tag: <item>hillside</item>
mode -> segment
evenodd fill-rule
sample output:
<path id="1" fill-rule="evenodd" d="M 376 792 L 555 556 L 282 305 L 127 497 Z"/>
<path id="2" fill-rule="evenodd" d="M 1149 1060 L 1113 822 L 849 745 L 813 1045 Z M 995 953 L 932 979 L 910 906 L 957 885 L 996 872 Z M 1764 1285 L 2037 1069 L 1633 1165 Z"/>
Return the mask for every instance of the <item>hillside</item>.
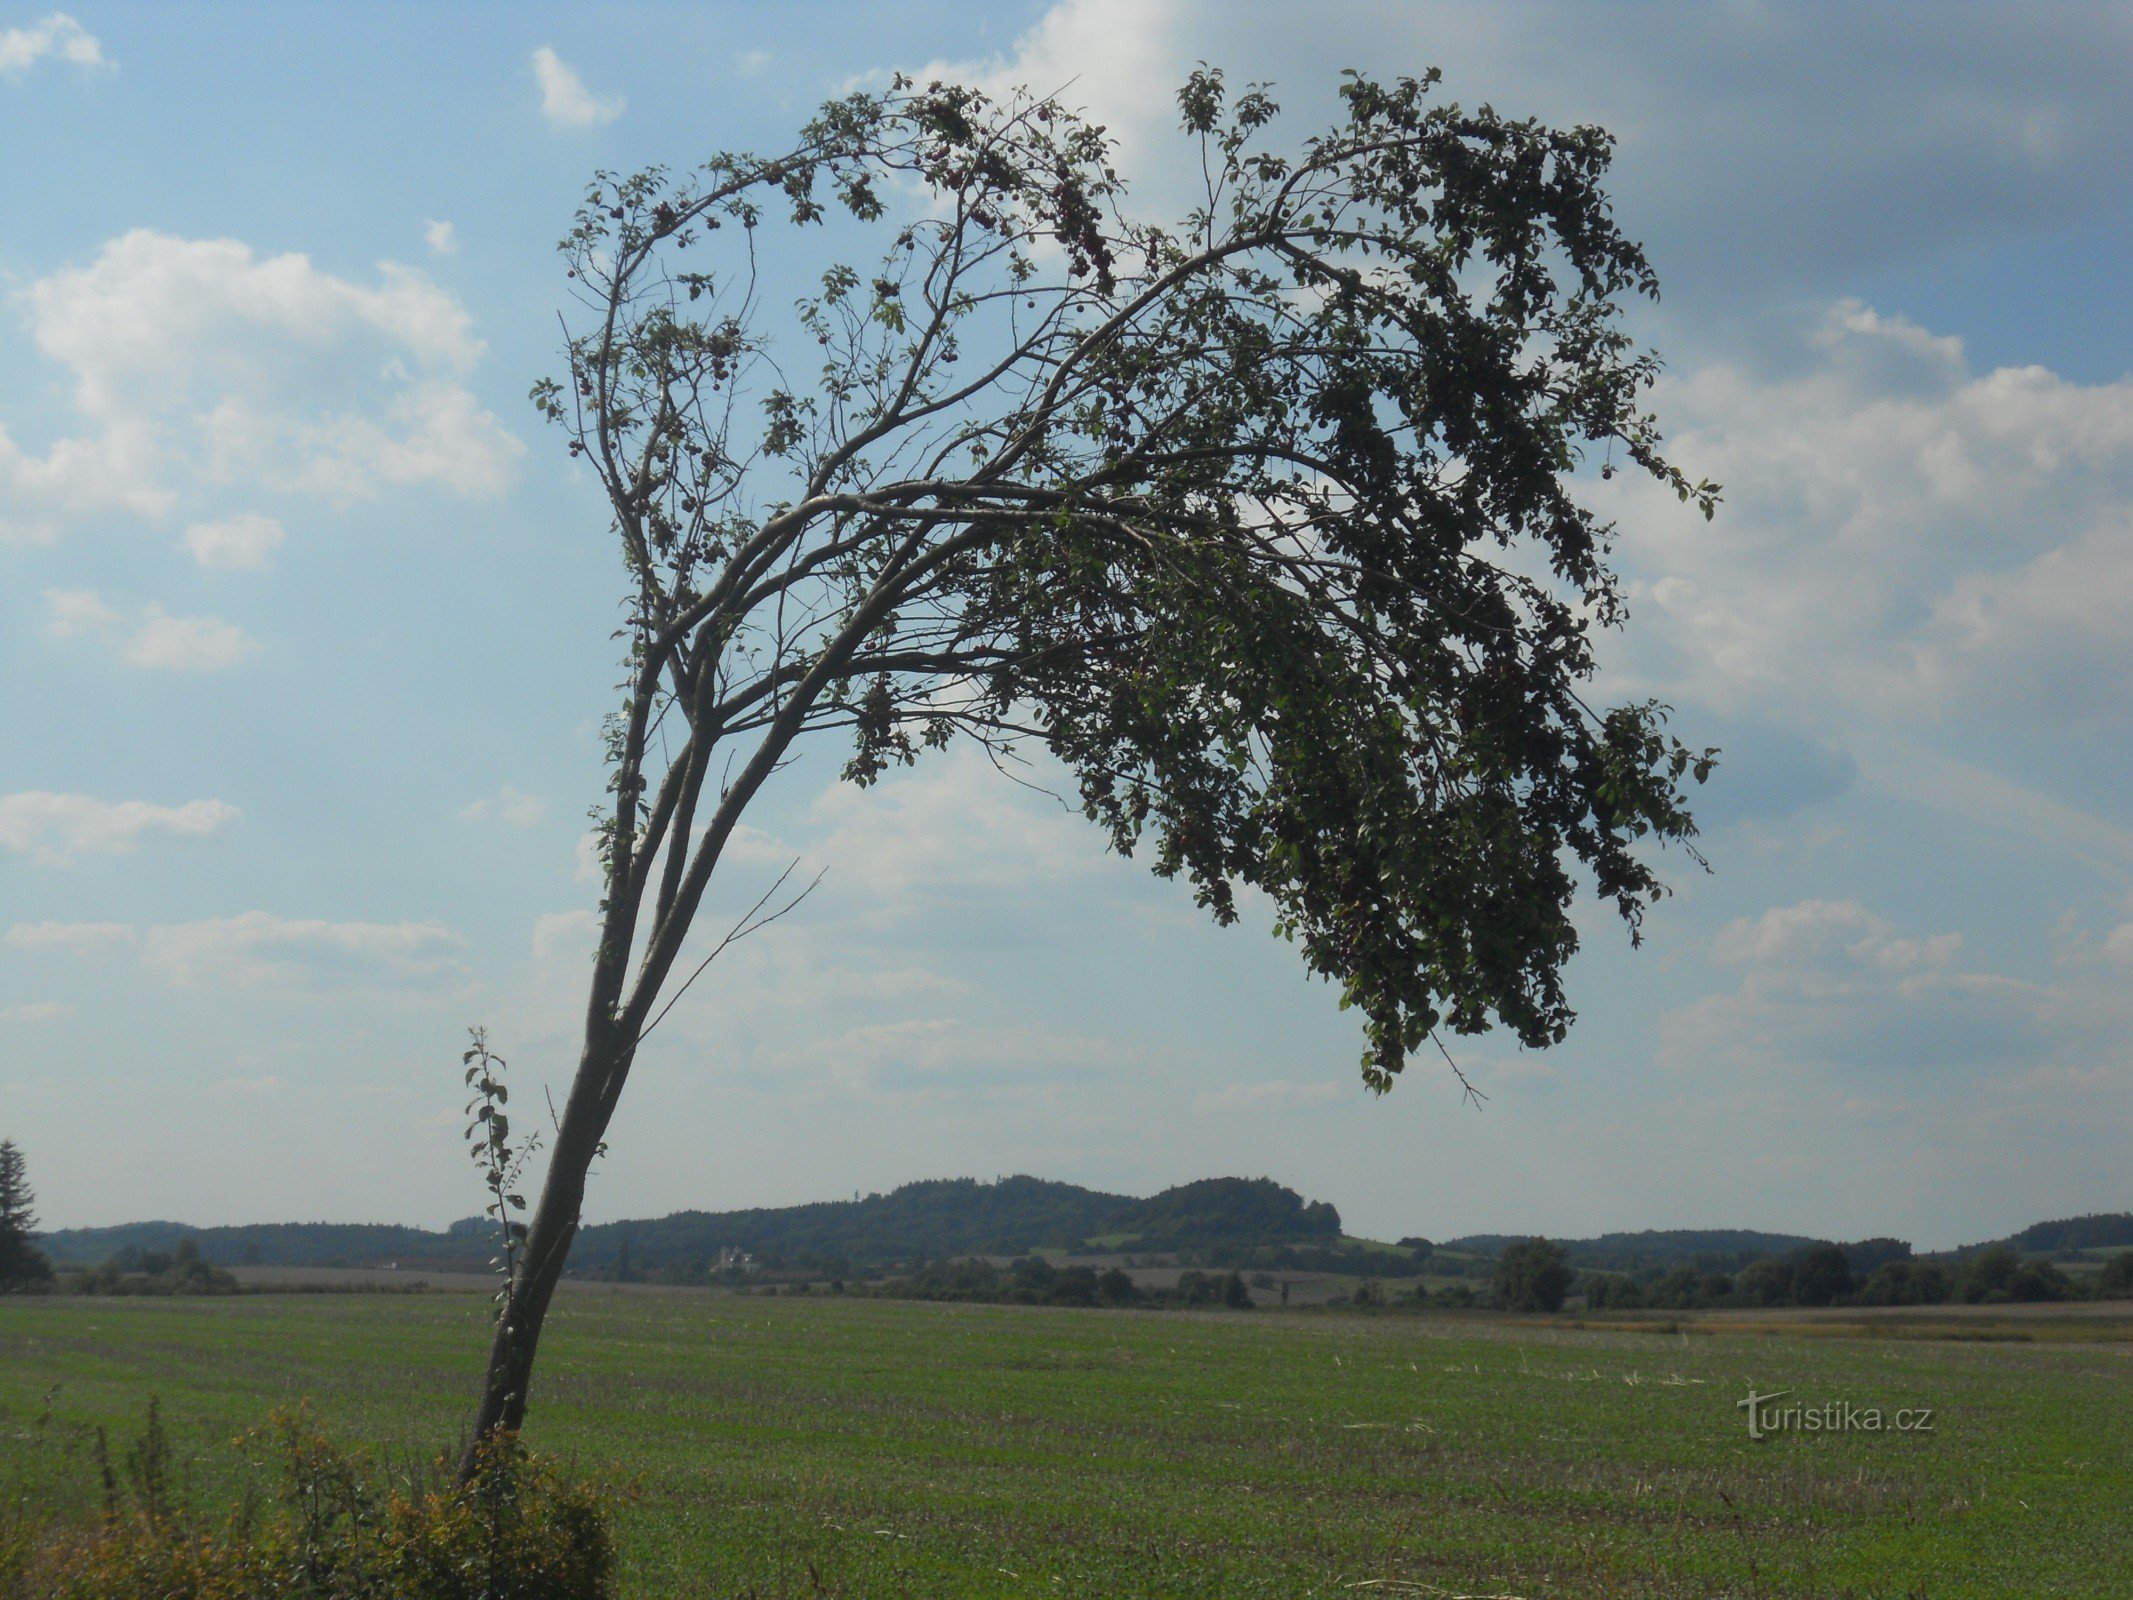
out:
<path id="1" fill-rule="evenodd" d="M 718 1213 L 682 1212 L 658 1219 L 615 1222 L 582 1229 L 571 1255 L 574 1270 L 607 1272 L 618 1267 L 626 1243 L 631 1271 L 702 1271 L 729 1248 L 762 1257 L 862 1264 L 966 1254 L 1017 1254 L 1043 1247 L 1068 1245 L 1106 1228 L 1134 1199 L 1021 1175 L 984 1183 L 968 1178 L 917 1182 L 860 1199 Z"/>
<path id="2" fill-rule="evenodd" d="M 2025 1252 L 2040 1253 L 2087 1250 L 2133 1246 L 2133 1212 L 2094 1214 L 2036 1223 L 2012 1236 L 2008 1243 Z"/>
<path id="3" fill-rule="evenodd" d="M 1298 1193 L 1267 1179 L 1218 1178 L 1177 1186 L 1149 1199 L 1131 1203 L 1094 1232 L 1118 1239 L 1132 1249 L 1194 1248 L 1233 1242 L 1274 1243 L 1332 1242 L 1341 1236 L 1339 1211 L 1325 1202 L 1306 1203 Z"/>

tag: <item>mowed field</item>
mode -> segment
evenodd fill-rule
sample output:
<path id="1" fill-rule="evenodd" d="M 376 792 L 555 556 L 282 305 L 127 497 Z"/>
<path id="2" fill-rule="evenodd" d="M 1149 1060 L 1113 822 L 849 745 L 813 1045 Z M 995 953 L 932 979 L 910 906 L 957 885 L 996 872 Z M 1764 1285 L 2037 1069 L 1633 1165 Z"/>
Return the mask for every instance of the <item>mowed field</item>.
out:
<path id="1" fill-rule="evenodd" d="M 528 1442 L 616 1484 L 628 1596 L 1339 1596 L 1343 1595 L 2069 1597 L 2133 1596 L 2133 1348 L 2121 1319 L 2087 1325 L 2081 1338 L 1915 1337 L 1764 1325 L 1721 1333 L 1607 1330 L 1479 1318 L 1098 1312 L 587 1289 L 561 1298 L 548 1335 Z M 233 1501 L 249 1471 L 230 1440 L 304 1397 L 336 1437 L 405 1455 L 452 1439 L 475 1381 L 488 1308 L 480 1296 L 256 1295 L 217 1300 L 44 1299 L 0 1302 L 0 1491 L 88 1513 L 95 1493 L 84 1428 L 103 1424 L 121 1446 L 156 1395 L 198 1502 Z M 1931 1432 L 1747 1434 L 1739 1402 L 1752 1388 L 1815 1405 L 1933 1409 Z"/>

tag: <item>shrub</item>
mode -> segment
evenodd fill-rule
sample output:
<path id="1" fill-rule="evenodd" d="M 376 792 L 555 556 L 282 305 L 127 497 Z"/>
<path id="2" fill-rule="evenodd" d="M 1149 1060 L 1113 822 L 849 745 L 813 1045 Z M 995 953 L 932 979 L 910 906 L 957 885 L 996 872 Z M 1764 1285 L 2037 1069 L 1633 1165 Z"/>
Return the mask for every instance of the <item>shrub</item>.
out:
<path id="1" fill-rule="evenodd" d="M 153 1403 L 146 1430 L 125 1456 L 123 1482 L 99 1429 L 95 1452 L 104 1508 L 95 1527 L 39 1528 L 18 1522 L 0 1528 L 0 1600 L 590 1600 L 610 1600 L 614 1593 L 615 1548 L 606 1508 L 595 1489 L 566 1482 L 507 1435 L 483 1449 L 474 1479 L 463 1487 L 452 1480 L 446 1455 L 426 1474 L 392 1480 L 365 1457 L 340 1451 L 313 1427 L 306 1412 L 277 1413 L 269 1427 L 239 1442 L 277 1471 L 279 1491 L 268 1499 L 253 1496 L 220 1520 L 194 1512 L 173 1494 L 168 1444 Z"/>

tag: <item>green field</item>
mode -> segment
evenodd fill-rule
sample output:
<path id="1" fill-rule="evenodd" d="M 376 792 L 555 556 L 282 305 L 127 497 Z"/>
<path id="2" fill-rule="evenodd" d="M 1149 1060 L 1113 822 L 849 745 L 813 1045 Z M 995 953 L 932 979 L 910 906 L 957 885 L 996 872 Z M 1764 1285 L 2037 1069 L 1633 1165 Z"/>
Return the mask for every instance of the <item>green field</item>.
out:
<path id="1" fill-rule="evenodd" d="M 529 1440 L 589 1475 L 637 1485 L 620 1509 L 628 1596 L 1292 1596 L 1317 1595 L 2133 1597 L 2133 1344 L 1625 1332 L 1434 1317 L 1088 1312 L 675 1292 L 568 1293 L 551 1322 Z M 487 1309 L 478 1296 L 437 1294 L 0 1301 L 0 1490 L 86 1514 L 94 1499 L 84 1425 L 130 1436 L 157 1395 L 200 1501 L 233 1496 L 246 1470 L 229 1440 L 301 1396 L 342 1440 L 401 1450 L 450 1440 L 471 1394 Z M 1866 1408 L 1933 1407 L 1931 1433 L 1790 1433 L 1751 1442 L 1736 1404 L 1752 1388 Z"/>

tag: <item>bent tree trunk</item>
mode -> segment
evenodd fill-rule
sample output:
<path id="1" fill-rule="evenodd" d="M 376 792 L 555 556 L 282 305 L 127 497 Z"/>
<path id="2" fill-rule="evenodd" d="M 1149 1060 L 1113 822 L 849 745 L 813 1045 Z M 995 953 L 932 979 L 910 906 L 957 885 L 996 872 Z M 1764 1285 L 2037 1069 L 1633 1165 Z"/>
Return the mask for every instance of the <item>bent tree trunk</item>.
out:
<path id="1" fill-rule="evenodd" d="M 591 1029 L 555 1138 L 548 1170 L 513 1276 L 499 1312 L 473 1426 L 458 1467 L 459 1481 L 468 1482 L 477 1469 L 481 1444 L 500 1433 L 515 1433 L 523 1424 L 535 1358 L 544 1323 L 576 1234 L 590 1165 L 599 1152 L 615 1098 L 609 1088 L 632 1049 L 604 1030 Z"/>

